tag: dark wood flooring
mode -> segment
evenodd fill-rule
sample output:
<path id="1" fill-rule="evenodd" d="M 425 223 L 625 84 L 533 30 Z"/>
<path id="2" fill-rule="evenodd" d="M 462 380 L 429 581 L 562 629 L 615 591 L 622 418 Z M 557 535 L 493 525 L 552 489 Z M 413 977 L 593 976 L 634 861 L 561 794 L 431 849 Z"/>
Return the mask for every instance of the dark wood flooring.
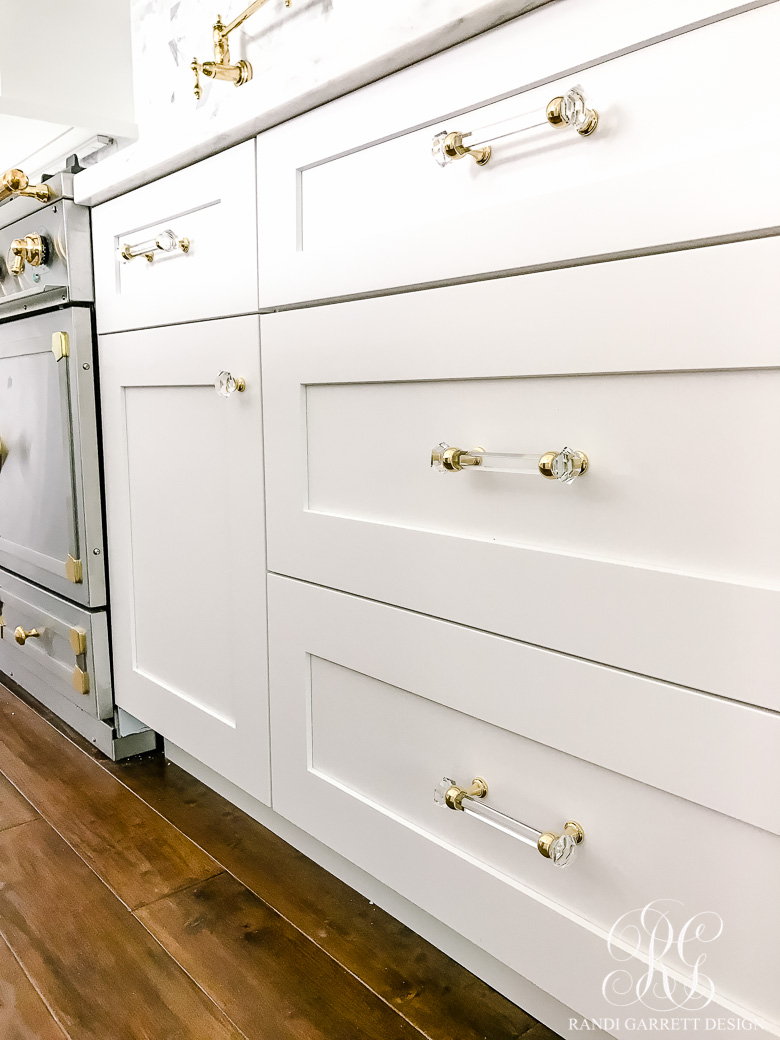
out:
<path id="1" fill-rule="evenodd" d="M 0 1040 L 290 1040 L 548 1040 L 557 1036 L 403 925 L 157 753 L 114 764 L 47 712 L 0 686 Z"/>

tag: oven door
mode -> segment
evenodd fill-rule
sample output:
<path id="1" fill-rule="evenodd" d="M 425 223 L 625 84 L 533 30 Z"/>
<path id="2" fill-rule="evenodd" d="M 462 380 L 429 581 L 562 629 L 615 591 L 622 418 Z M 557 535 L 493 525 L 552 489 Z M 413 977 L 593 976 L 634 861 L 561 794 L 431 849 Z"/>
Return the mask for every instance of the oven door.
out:
<path id="1" fill-rule="evenodd" d="M 105 605 L 105 573 L 96 421 L 92 321 L 88 309 L 75 307 L 0 323 L 0 566 L 86 607 Z"/>

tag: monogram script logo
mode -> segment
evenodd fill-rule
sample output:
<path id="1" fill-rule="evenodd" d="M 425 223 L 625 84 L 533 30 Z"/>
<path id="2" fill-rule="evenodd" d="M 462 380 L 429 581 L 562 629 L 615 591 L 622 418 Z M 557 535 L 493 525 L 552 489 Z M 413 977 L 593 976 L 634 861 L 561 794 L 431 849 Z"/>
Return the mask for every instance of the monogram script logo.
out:
<path id="1" fill-rule="evenodd" d="M 715 993 L 713 981 L 701 970 L 707 956 L 701 947 L 716 940 L 723 932 L 723 920 L 716 912 L 702 912 L 685 919 L 682 902 L 674 900 L 655 900 L 645 906 L 622 915 L 609 932 L 608 949 L 614 960 L 625 962 L 633 961 L 633 968 L 619 968 L 607 974 L 602 985 L 603 996 L 612 1006 L 624 1007 L 639 1004 L 656 1011 L 683 1009 L 700 1010 L 710 1003 Z M 637 952 L 643 954 L 643 962 L 632 959 Z M 636 972 L 639 962 L 647 970 Z M 669 960 L 674 960 L 674 973 L 668 965 Z"/>

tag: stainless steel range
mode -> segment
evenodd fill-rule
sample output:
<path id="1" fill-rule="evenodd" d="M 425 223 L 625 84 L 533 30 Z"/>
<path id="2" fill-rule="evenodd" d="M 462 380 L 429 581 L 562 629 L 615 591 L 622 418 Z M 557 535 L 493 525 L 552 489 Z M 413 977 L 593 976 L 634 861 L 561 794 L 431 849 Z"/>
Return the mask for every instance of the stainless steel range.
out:
<path id="1" fill-rule="evenodd" d="M 40 185 L 30 185 L 21 171 L 10 171 L 0 178 L 0 672 L 47 706 L 114 759 L 153 748 L 156 736 L 113 704 L 108 628 L 105 550 L 96 397 L 93 296 L 89 210 L 72 202 L 72 174 L 62 172 Z"/>

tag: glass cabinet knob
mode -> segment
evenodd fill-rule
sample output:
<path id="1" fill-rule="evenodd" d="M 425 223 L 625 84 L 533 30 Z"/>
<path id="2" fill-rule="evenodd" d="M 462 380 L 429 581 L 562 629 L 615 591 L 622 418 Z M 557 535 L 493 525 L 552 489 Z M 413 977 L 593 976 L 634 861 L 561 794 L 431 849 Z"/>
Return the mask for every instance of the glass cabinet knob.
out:
<path id="1" fill-rule="evenodd" d="M 244 378 L 239 376 L 234 376 L 228 371 L 223 370 L 217 376 L 214 384 L 216 392 L 222 397 L 227 399 L 236 392 L 243 392 L 247 386 Z"/>

